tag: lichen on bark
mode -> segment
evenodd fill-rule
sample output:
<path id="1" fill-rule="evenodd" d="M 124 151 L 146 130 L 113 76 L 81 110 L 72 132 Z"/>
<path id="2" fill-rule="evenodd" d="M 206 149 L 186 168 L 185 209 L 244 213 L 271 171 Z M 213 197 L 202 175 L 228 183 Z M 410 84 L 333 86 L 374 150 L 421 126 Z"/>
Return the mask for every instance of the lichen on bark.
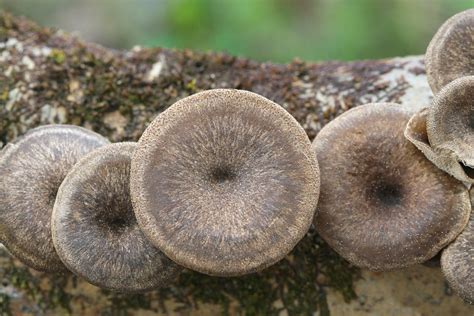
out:
<path id="1" fill-rule="evenodd" d="M 199 91 L 215 88 L 232 88 L 249 90 L 260 94 L 283 106 L 298 120 L 312 139 L 326 123 L 351 107 L 370 102 L 398 102 L 408 109 L 414 110 L 427 105 L 431 96 L 424 72 L 424 66 L 420 57 L 413 57 L 371 61 L 308 63 L 298 60 L 285 65 L 258 62 L 221 53 L 206 53 L 158 48 L 135 48 L 129 51 L 117 51 L 86 42 L 62 31 L 43 28 L 23 18 L 0 13 L 0 140 L 3 146 L 31 128 L 42 124 L 59 123 L 82 125 L 106 136 L 113 141 L 137 140 L 150 121 L 158 114 L 179 99 Z M 162 310 L 195 308 L 205 304 L 218 304 L 222 313 L 275 314 L 285 309 L 291 314 L 307 314 L 319 309 L 322 316 L 329 313 L 324 291 L 330 287 L 341 292 L 348 301 L 356 296 L 351 284 L 359 275 L 358 270 L 347 263 L 336 254 L 311 230 L 290 255 L 276 265 L 260 273 L 238 278 L 213 278 L 186 270 L 173 286 L 146 294 L 129 296 L 100 291 L 71 276 L 49 276 L 29 270 L 2 252 L 0 266 L 4 289 L 0 290 L 0 314 L 21 308 L 37 312 L 52 309 L 61 309 L 66 312 L 90 308 L 84 306 L 94 302 L 102 314 L 125 314 L 136 309 Z"/>

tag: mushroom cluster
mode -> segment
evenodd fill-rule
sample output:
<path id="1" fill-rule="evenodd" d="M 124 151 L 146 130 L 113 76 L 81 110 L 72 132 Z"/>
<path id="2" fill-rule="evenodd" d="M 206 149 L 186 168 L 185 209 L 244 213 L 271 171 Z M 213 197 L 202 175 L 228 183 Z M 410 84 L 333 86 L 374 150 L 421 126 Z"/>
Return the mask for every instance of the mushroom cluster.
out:
<path id="1" fill-rule="evenodd" d="M 217 89 L 199 93 L 181 100 L 159 115 L 146 130 L 138 143 L 109 143 L 104 137 L 83 128 L 66 125 L 53 125 L 36 128 L 0 151 L 0 240 L 12 254 L 31 267 L 48 272 L 69 271 L 102 288 L 120 292 L 142 292 L 170 284 L 183 266 L 209 275 L 226 276 L 240 275 L 262 270 L 286 256 L 307 232 L 312 222 L 319 194 L 319 169 L 316 157 L 305 131 L 293 117 L 280 106 L 261 96 L 247 91 Z"/>
<path id="2" fill-rule="evenodd" d="M 330 246 L 343 257 L 356 266 L 376 271 L 384 271 L 420 263 L 424 263 L 441 258 L 440 266 L 449 284 L 467 302 L 474 303 L 474 217 L 471 213 L 473 199 L 468 196 L 474 177 L 474 8 L 456 15 L 448 20 L 439 30 L 429 45 L 425 58 L 428 81 L 435 95 L 432 105 L 416 113 L 411 113 L 396 104 L 382 103 L 367 104 L 347 111 L 325 126 L 314 139 L 313 148 L 318 155 L 321 176 L 320 197 L 314 221 L 317 231 Z"/>
<path id="3" fill-rule="evenodd" d="M 393 103 L 371 103 L 351 109 L 325 126 L 311 144 L 304 130 L 292 116 L 277 104 L 252 92 L 226 89 L 204 91 L 178 101 L 153 120 L 137 143 L 110 143 L 100 135 L 79 127 L 64 125 L 53 125 L 36 128 L 3 149 L 0 153 L 0 241 L 25 264 L 42 271 L 69 271 L 100 287 L 121 292 L 141 292 L 169 284 L 183 267 L 214 276 L 237 276 L 262 270 L 286 256 L 307 232 L 311 224 L 333 249 L 354 265 L 377 271 L 384 271 L 426 262 L 441 255 L 441 267 L 450 285 L 468 302 L 474 302 L 474 218 L 469 190 L 474 178 L 474 8 L 454 16 L 441 27 L 429 45 L 426 55 L 427 77 L 435 96 L 432 106 L 414 114 Z"/>
<path id="4" fill-rule="evenodd" d="M 471 209 L 468 191 L 463 184 L 437 168 L 429 161 L 409 142 L 404 138 L 403 132 L 410 117 L 409 113 L 396 104 L 386 103 L 376 103 L 360 106 L 349 110 L 331 122 L 322 129 L 313 142 L 313 148 L 318 154 L 321 176 L 321 193 L 315 220 L 315 225 L 318 232 L 333 249 L 350 262 L 357 266 L 377 271 L 384 271 L 424 262 L 433 257 L 444 247 L 460 234 L 467 223 Z"/>
<path id="5" fill-rule="evenodd" d="M 320 198 L 314 222 L 317 230 L 333 249 L 356 266 L 377 271 L 383 271 L 429 261 L 441 257 L 441 268 L 450 286 L 467 302 L 474 303 L 474 215 L 471 215 L 472 201 L 468 196 L 474 178 L 474 8 L 456 15 L 448 20 L 439 30 L 429 45 L 425 58 L 428 81 L 434 94 L 432 105 L 416 113 L 411 113 L 394 104 L 382 103 L 364 105 L 350 110 L 338 117 L 323 128 L 313 141 L 313 148 L 318 154 L 321 175 Z"/>
<path id="6" fill-rule="evenodd" d="M 461 181 L 471 190 L 471 205 L 474 205 L 472 184 L 474 183 L 474 9 L 470 9 L 453 16 L 444 23 L 433 38 L 428 47 L 425 58 L 428 82 L 434 94 L 434 99 L 431 106 L 414 115 L 411 120 L 411 124 L 407 125 L 406 135 L 436 166 Z M 450 286 L 466 301 L 474 304 L 474 213 L 471 213 L 469 223 L 458 237 L 441 252 L 441 268 Z"/>

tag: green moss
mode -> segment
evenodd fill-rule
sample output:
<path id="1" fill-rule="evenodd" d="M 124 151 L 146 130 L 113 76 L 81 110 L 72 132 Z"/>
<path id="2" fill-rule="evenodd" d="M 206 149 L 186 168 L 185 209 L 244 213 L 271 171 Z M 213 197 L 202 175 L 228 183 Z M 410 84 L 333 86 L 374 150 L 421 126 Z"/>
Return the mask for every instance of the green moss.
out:
<path id="1" fill-rule="evenodd" d="M 186 89 L 192 93 L 193 93 L 197 92 L 196 81 L 196 79 L 192 79 L 192 80 L 188 82 L 185 86 Z"/>
<path id="2" fill-rule="evenodd" d="M 0 316 L 11 316 L 12 314 L 10 307 L 10 298 L 7 294 L 3 293 L 0 293 Z"/>
<path id="3" fill-rule="evenodd" d="M 127 295 L 109 292 L 110 291 L 103 291 L 103 293 L 107 298 L 107 303 L 101 312 L 101 315 L 106 316 L 126 316 L 130 315 L 130 311 L 142 309 L 157 312 L 160 310 L 152 306 L 152 296 L 145 294 L 141 294 Z"/>
<path id="4" fill-rule="evenodd" d="M 16 289 L 21 291 L 28 299 L 32 303 L 40 310 L 44 312 L 50 310 L 55 310 L 59 309 L 64 313 L 72 313 L 71 300 L 72 296 L 68 293 L 65 290 L 69 277 L 64 275 L 53 275 L 47 276 L 47 282 L 48 286 L 46 288 L 41 286 L 42 278 L 39 278 L 32 275 L 28 268 L 22 266 L 18 266 L 12 262 L 4 271 L 5 277 L 4 283 L 11 286 Z M 8 305 L 3 304 L 8 312 Z M 11 301 L 8 300 L 5 302 L 9 303 Z"/>
<path id="5" fill-rule="evenodd" d="M 54 62 L 58 64 L 62 64 L 65 61 L 66 57 L 65 53 L 61 50 L 57 49 L 53 49 L 50 54 L 49 57 L 54 60 Z"/>
<path id="6" fill-rule="evenodd" d="M 0 94 L 0 101 L 6 101 L 8 98 L 8 90 L 7 89 L 3 90 Z"/>
<path id="7" fill-rule="evenodd" d="M 173 286 L 148 293 L 131 295 L 115 293 L 103 290 L 102 294 L 106 300 L 101 311 L 101 315 L 131 315 L 135 311 L 141 309 L 146 310 L 167 312 L 164 302 L 172 299 L 177 305 L 176 310 L 185 310 L 198 308 L 203 304 L 212 304 L 220 306 L 222 315 L 229 315 L 233 309 L 239 314 L 252 315 L 276 315 L 283 310 L 287 310 L 290 315 L 310 315 L 316 311 L 323 315 L 330 315 L 326 298 L 326 288 L 330 287 L 340 292 L 348 302 L 356 297 L 352 284 L 359 275 L 359 271 L 351 266 L 331 250 L 314 232 L 310 232 L 298 245 L 290 255 L 277 264 L 259 273 L 235 278 L 224 278 L 212 277 L 187 270 L 183 272 Z M 66 276 L 48 276 L 48 288 L 44 289 L 40 286 L 40 280 L 32 275 L 27 268 L 12 265 L 6 272 L 8 283 L 20 290 L 43 311 L 60 309 L 63 313 L 72 313 L 71 304 L 73 296 L 66 291 L 68 282 L 74 282 Z M 4 313 L 9 312 L 9 297 L 0 302 Z M 319 279 L 326 280 L 323 285 Z"/>
<path id="8" fill-rule="evenodd" d="M 224 278 L 212 277 L 187 270 L 182 273 L 173 287 L 165 288 L 153 293 L 129 296 L 104 292 L 108 297 L 110 303 L 106 310 L 107 315 L 117 313 L 120 309 L 126 316 L 131 310 L 142 309 L 160 310 L 166 311 L 163 304 L 152 308 L 150 302 L 158 300 L 162 302 L 167 299 L 173 299 L 178 305 L 178 310 L 194 309 L 205 303 L 220 306 L 222 315 L 230 315 L 232 309 L 236 309 L 239 314 L 252 315 L 277 315 L 283 310 L 287 310 L 290 315 L 310 315 L 319 310 L 320 315 L 329 315 L 329 310 L 326 298 L 326 288 L 331 287 L 339 291 L 348 302 L 356 297 L 352 284 L 359 275 L 359 270 L 351 266 L 328 247 L 314 232 L 310 232 L 298 245 L 290 255 L 274 266 L 259 273 L 246 276 L 231 278 Z M 320 284 L 319 278 L 327 280 L 326 284 Z"/>

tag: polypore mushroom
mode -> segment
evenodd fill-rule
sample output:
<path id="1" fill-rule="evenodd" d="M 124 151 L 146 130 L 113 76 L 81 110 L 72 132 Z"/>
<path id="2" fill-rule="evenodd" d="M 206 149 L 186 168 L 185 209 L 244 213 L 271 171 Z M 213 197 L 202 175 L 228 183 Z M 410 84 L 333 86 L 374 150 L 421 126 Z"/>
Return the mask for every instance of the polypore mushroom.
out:
<path id="1" fill-rule="evenodd" d="M 439 29 L 429 44 L 425 57 L 425 61 L 428 81 L 432 90 L 436 94 L 444 86 L 453 80 L 465 76 L 474 75 L 474 9 L 470 9 L 455 15 L 447 20 Z"/>
<path id="2" fill-rule="evenodd" d="M 313 147 L 319 158 L 321 177 L 321 192 L 315 219 L 316 229 L 326 242 L 342 256 L 356 266 L 380 271 L 404 267 L 426 261 L 434 256 L 460 233 L 467 223 L 470 212 L 470 203 L 468 193 L 464 185 L 437 168 L 429 161 L 409 142 L 404 138 L 403 131 L 411 115 L 396 104 L 380 103 L 361 106 L 348 111 L 331 122 L 322 129 L 313 142 Z"/>
<path id="3" fill-rule="evenodd" d="M 461 234 L 442 252 L 441 259 L 441 269 L 451 288 L 455 290 L 461 297 L 470 303 L 474 305 L 474 213 L 472 213 L 468 224 Z M 474 191 L 471 190 L 471 202 L 474 206 Z"/>
<path id="4" fill-rule="evenodd" d="M 153 289 L 169 283 L 178 271 L 178 266 L 167 258 L 147 240 L 138 227 L 132 208 L 129 190 L 130 162 L 136 143 L 119 143 L 106 146 L 91 152 L 78 162 L 64 180 L 59 189 L 52 217 L 52 233 L 54 245 L 60 258 L 69 269 L 89 282 L 100 287 L 122 292 L 138 292 Z"/>
<path id="5" fill-rule="evenodd" d="M 443 88 L 436 96 L 433 104 L 428 113 L 426 124 L 428 138 L 431 145 L 444 159 L 454 161 L 460 165 L 473 183 L 474 175 L 474 76 L 468 76 L 454 80 Z"/>
<path id="6" fill-rule="evenodd" d="M 169 257 L 178 264 L 203 273 L 219 276 L 240 275 L 260 270 L 282 259 L 306 233 L 311 224 L 319 194 L 319 172 L 315 154 L 311 150 L 310 141 L 298 122 L 280 106 L 261 96 L 248 91 L 217 89 L 202 92 L 180 100 L 156 118 L 145 131 L 132 160 L 131 183 L 132 199 L 138 222 L 147 237 Z"/>
<path id="7" fill-rule="evenodd" d="M 1 152 L 0 161 L 0 240 L 12 254 L 26 264 L 38 270 L 51 272 L 63 270 L 64 266 L 55 252 L 51 238 L 50 219 L 58 188 L 66 175 L 79 158 L 93 150 L 108 143 L 108 140 L 98 134 L 80 127 L 67 125 L 50 125 L 36 128 L 30 131 L 14 142 L 7 145 Z"/>
<path id="8" fill-rule="evenodd" d="M 410 119 L 405 130 L 405 137 L 412 143 L 432 162 L 440 169 L 451 175 L 457 179 L 466 183 L 474 183 L 474 178 L 469 168 L 467 168 L 456 159 L 451 152 L 439 148 L 436 150 L 432 147 L 429 141 L 427 131 L 426 124 L 429 108 L 425 108 L 414 114 Z"/>

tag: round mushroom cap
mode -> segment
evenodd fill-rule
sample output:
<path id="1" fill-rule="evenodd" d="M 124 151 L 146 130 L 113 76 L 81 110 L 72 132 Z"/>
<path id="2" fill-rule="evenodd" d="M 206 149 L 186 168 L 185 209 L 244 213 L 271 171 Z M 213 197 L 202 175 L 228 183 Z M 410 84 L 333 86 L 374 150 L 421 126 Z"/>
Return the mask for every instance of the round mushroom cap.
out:
<path id="1" fill-rule="evenodd" d="M 434 149 L 438 151 L 443 151 L 446 155 L 450 155 L 459 163 L 469 177 L 474 178 L 474 137 L 474 75 L 457 79 L 445 86 L 435 98 L 434 102 L 428 114 L 426 125 L 429 141 Z"/>
<path id="2" fill-rule="evenodd" d="M 167 285 L 173 280 L 179 268 L 148 241 L 138 227 L 132 207 L 129 190 L 130 164 L 132 154 L 136 147 L 136 143 L 117 143 L 103 147 L 92 152 L 78 162 L 64 180 L 59 190 L 52 217 L 52 233 L 54 245 L 60 258 L 72 272 L 99 287 L 121 292 L 140 292 Z"/>
<path id="3" fill-rule="evenodd" d="M 468 224 L 461 234 L 442 252 L 441 259 L 441 269 L 450 287 L 456 292 L 465 300 L 474 305 L 474 213 L 472 213 Z M 474 191 L 471 189 L 471 202 L 474 206 Z"/>
<path id="4" fill-rule="evenodd" d="M 0 154 L 0 240 L 13 255 L 29 266 L 37 270 L 48 272 L 60 271 L 65 269 L 54 249 L 51 237 L 50 219 L 58 188 L 66 175 L 77 161 L 83 156 L 89 152 L 108 143 L 108 140 L 98 134 L 80 127 L 68 125 L 48 125 L 33 129 L 20 138 L 6 146 Z"/>
<path id="5" fill-rule="evenodd" d="M 156 118 L 145 131 L 132 160 L 131 185 L 132 199 L 138 222 L 147 237 L 169 257 L 180 265 L 206 274 L 220 276 L 235 276 L 258 271 L 282 259 L 308 231 L 316 208 L 319 192 L 319 171 L 315 154 L 311 150 L 310 141 L 302 128 L 293 117 L 280 106 L 261 96 L 250 92 L 239 90 L 216 89 L 202 92 L 180 100 Z"/>
<path id="6" fill-rule="evenodd" d="M 377 271 L 390 270 L 424 262 L 434 256 L 460 233 L 467 223 L 470 212 L 470 204 L 468 192 L 464 185 L 439 169 L 423 156 L 420 151 L 404 138 L 405 127 L 410 117 L 410 113 L 405 111 L 397 104 L 385 103 L 373 103 L 357 107 L 346 112 L 325 126 L 315 138 L 312 146 L 318 155 L 321 175 L 321 192 L 315 219 L 316 229 L 326 242 L 343 257 L 355 265 Z"/>
<path id="7" fill-rule="evenodd" d="M 432 90 L 436 95 L 445 85 L 454 80 L 463 76 L 474 75 L 474 9 L 469 9 L 453 16 L 446 21 L 439 29 L 429 44 L 425 57 L 425 61 L 428 81 Z"/>

